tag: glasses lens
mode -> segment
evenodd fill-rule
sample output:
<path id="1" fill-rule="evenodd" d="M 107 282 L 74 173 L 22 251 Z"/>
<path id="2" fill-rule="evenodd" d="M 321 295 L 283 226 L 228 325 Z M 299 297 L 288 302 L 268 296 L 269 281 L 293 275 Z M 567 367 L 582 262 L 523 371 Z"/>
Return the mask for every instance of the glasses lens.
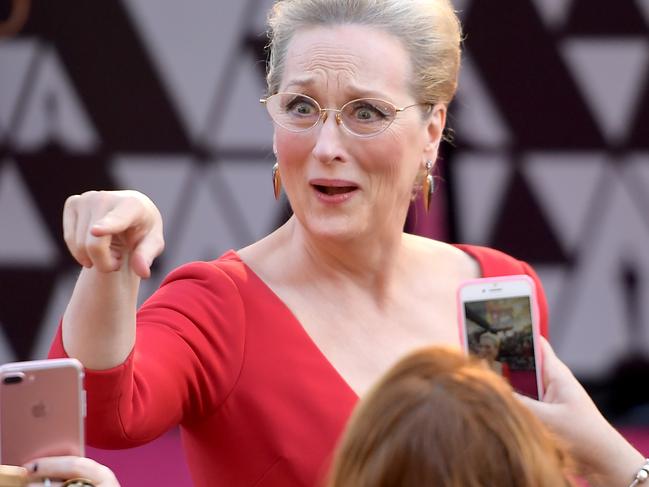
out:
<path id="1" fill-rule="evenodd" d="M 358 135 L 364 136 L 376 134 L 386 129 L 396 117 L 396 108 L 388 102 L 377 99 L 368 98 L 364 99 L 353 100 L 344 105 L 341 110 L 342 122 L 348 130 Z"/>
<path id="2" fill-rule="evenodd" d="M 320 117 L 320 108 L 317 102 L 308 96 L 292 93 L 279 93 L 269 97 L 266 102 L 266 106 L 269 113 L 274 122 L 286 129 L 292 131 L 301 131 L 306 130 L 314 126 L 318 121 Z"/>

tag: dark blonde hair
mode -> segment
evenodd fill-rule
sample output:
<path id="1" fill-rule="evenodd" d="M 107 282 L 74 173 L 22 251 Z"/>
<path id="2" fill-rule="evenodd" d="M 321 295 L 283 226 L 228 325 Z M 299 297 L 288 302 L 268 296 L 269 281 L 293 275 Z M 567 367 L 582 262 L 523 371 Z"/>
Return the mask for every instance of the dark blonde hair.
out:
<path id="1" fill-rule="evenodd" d="M 268 17 L 270 45 L 270 53 L 267 69 L 267 82 L 269 94 L 274 94 L 279 90 L 289 43 L 296 32 L 303 28 L 349 24 L 356 24 L 375 27 L 391 34 L 400 40 L 409 55 L 413 71 L 410 83 L 412 92 L 419 102 L 433 105 L 437 103 L 450 103 L 456 91 L 460 59 L 461 26 L 449 0 L 281 0 L 276 2 Z"/>
<path id="2" fill-rule="evenodd" d="M 418 487 L 425 486 L 448 487 L 573 487 L 566 474 L 567 458 L 555 439 L 536 418 L 515 398 L 509 385 L 481 362 L 465 357 L 456 350 L 444 348 L 430 348 L 411 354 L 391 369 L 356 408 L 336 453 L 327 487 Z"/>

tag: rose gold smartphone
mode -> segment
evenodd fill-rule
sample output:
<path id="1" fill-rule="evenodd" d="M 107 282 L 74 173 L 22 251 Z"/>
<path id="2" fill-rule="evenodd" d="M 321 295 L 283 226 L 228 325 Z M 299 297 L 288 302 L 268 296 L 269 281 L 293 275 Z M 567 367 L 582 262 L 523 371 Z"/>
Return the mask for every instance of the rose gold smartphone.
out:
<path id="1" fill-rule="evenodd" d="M 85 393 L 83 389 L 83 368 L 80 362 L 75 359 L 53 359 L 8 363 L 0 366 L 0 464 L 13 465 L 22 465 L 35 458 L 45 456 L 71 455 L 84 456 L 84 442 Z"/>
<path id="2" fill-rule="evenodd" d="M 541 353 L 540 354 L 538 311 L 534 281 L 526 275 L 471 280 L 461 284 L 458 293 L 458 312 L 460 319 L 460 339 L 465 351 L 484 359 L 493 371 L 504 377 L 517 392 L 539 400 L 543 397 Z"/>

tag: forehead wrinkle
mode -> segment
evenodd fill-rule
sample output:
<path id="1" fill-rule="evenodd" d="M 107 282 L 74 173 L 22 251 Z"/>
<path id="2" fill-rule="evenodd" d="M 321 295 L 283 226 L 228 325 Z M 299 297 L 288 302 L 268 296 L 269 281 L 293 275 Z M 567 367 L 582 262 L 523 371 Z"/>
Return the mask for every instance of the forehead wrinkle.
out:
<path id="1" fill-rule="evenodd" d="M 328 71 L 338 73 L 338 77 L 346 75 L 351 78 L 358 76 L 358 66 L 361 61 L 358 56 L 351 53 L 337 54 L 333 53 L 325 48 L 319 47 L 314 47 L 311 52 L 297 57 L 296 62 L 297 66 L 307 72 L 316 72 L 326 77 Z M 298 58 L 305 58 L 303 61 Z"/>
<path id="2" fill-rule="evenodd" d="M 351 26 L 342 28 L 306 30 L 296 35 L 289 46 L 284 71 L 283 89 L 292 86 L 303 87 L 309 90 L 312 96 L 323 95 L 327 98 L 332 97 L 328 102 L 339 103 L 350 97 L 357 98 L 368 96 L 386 99 L 399 105 L 409 101 L 410 87 L 407 80 L 410 73 L 409 57 L 399 44 L 384 45 L 383 39 L 394 40 L 380 31 L 359 26 Z M 368 45 L 368 38 L 374 39 L 376 36 L 380 49 L 372 49 L 373 44 Z M 344 37 L 352 37 L 346 44 L 342 43 L 340 34 Z M 391 68 L 386 69 L 386 56 Z"/>

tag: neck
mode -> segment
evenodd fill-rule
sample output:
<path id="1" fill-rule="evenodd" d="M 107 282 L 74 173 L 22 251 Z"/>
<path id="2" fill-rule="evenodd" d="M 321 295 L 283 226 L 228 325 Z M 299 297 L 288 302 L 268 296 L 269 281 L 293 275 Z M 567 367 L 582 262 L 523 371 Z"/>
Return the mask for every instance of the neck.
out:
<path id="1" fill-rule="evenodd" d="M 288 247 L 297 274 L 305 277 L 318 276 L 317 282 L 329 282 L 336 285 L 355 284 L 380 295 L 387 291 L 395 274 L 398 272 L 403 254 L 403 233 L 396 229 L 388 234 L 382 234 L 379 238 L 375 235 L 346 239 L 342 241 L 322 238 L 311 235 L 299 222 L 294 215 L 285 226 L 289 241 Z"/>

